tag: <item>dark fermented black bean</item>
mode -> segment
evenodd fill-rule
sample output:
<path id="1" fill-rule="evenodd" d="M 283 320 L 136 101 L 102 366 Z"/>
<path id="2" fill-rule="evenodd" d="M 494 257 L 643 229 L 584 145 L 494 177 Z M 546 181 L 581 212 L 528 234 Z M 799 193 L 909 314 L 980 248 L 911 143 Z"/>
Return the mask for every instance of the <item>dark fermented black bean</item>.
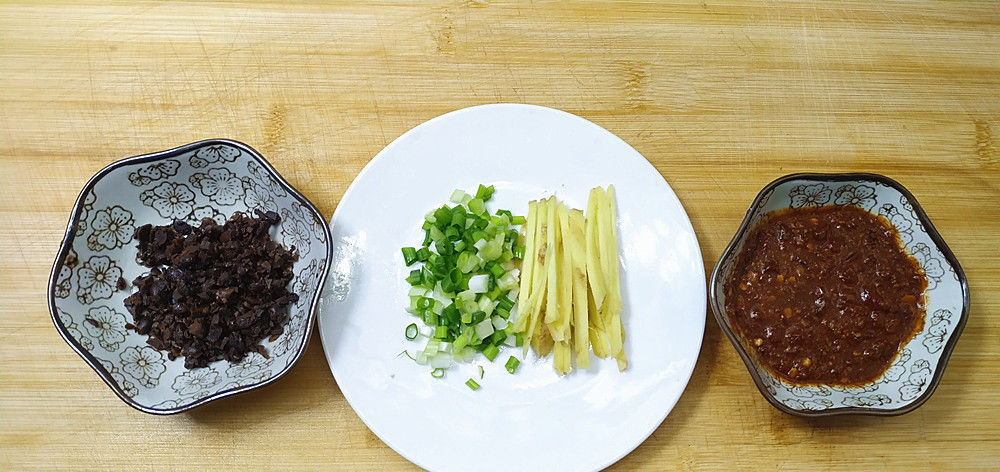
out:
<path id="1" fill-rule="evenodd" d="M 294 248 L 288 250 L 270 238 L 268 228 L 281 222 L 276 212 L 258 213 L 256 218 L 238 212 L 222 226 L 210 218 L 203 219 L 197 228 L 179 220 L 164 226 L 142 225 L 135 230 L 135 237 L 139 242 L 138 261 L 151 269 L 149 274 L 136 278 L 133 283 L 138 291 L 127 298 L 124 303 L 134 320 L 125 327 L 149 336 L 147 343 L 156 349 L 167 351 L 169 359 L 184 356 L 186 368 L 204 367 L 211 362 L 223 359 L 239 363 L 249 352 L 258 352 L 267 357 L 267 351 L 259 344 L 265 339 L 273 340 L 284 331 L 283 326 L 288 318 L 288 307 L 299 299 L 299 295 L 288 291 L 287 287 L 293 276 L 292 267 L 298 256 Z M 124 288 L 125 280 L 120 280 L 119 287 Z"/>

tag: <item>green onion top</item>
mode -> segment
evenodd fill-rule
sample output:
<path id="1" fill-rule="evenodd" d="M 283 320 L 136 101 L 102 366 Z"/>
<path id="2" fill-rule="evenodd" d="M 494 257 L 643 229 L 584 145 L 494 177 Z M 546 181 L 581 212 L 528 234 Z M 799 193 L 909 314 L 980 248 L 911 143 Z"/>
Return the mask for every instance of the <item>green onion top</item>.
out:
<path id="1" fill-rule="evenodd" d="M 417 325 L 414 323 L 412 323 L 406 327 L 405 332 L 405 337 L 409 340 L 415 340 L 419 332 Z"/>
<path id="2" fill-rule="evenodd" d="M 520 363 L 518 359 L 511 355 L 505 365 L 507 371 L 512 374 L 516 371 Z"/>
<path id="3" fill-rule="evenodd" d="M 402 247 L 402 253 L 404 257 L 404 261 L 407 266 L 412 264 L 417 261 L 417 252 L 415 248 L 411 247 Z"/>

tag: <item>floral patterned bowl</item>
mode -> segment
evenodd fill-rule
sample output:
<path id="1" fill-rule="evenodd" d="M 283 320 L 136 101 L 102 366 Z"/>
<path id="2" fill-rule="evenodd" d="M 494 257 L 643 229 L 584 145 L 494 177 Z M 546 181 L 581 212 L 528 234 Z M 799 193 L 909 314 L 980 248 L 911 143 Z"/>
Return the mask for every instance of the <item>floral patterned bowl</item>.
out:
<path id="1" fill-rule="evenodd" d="M 710 302 L 717 321 L 742 358 L 759 390 L 769 402 L 781 411 L 802 416 L 822 416 L 844 414 L 899 415 L 913 410 L 925 402 L 935 389 L 968 317 L 969 297 L 966 279 L 959 264 L 913 196 L 900 184 L 884 176 L 873 174 L 793 174 L 778 179 L 766 186 L 756 197 L 736 234 L 722 255 L 713 272 L 710 284 Z M 925 326 L 901 351 L 889 369 L 873 383 L 855 388 L 827 386 L 798 386 L 785 383 L 760 366 L 731 328 L 725 312 L 725 293 L 723 286 L 749 232 L 767 212 L 784 208 L 823 205 L 854 205 L 883 216 L 898 229 L 905 247 L 917 260 L 927 277 Z"/>
<path id="2" fill-rule="evenodd" d="M 303 353 L 313 325 L 318 298 L 327 274 L 332 252 L 332 240 L 328 227 L 315 207 L 292 187 L 255 151 L 244 144 L 226 140 L 202 141 L 161 152 L 124 159 L 101 170 L 84 187 L 71 214 L 68 228 L 51 273 L 48 296 L 52 320 L 62 336 L 127 404 L 147 413 L 170 414 L 184 411 L 210 401 L 271 383 L 287 372 Z M 149 270 L 137 264 L 137 244 L 131 240 L 136 227 L 149 223 L 160 226 L 178 218 L 195 224 L 208 216 L 223 224 L 233 213 L 258 210 L 275 211 L 282 217 L 279 225 L 271 230 L 274 238 L 287 247 L 295 246 L 300 254 L 289 289 L 300 295 L 299 301 L 289 308 L 290 318 L 282 335 L 272 342 L 263 343 L 270 356 L 253 353 L 237 364 L 219 360 L 203 368 L 185 370 L 182 357 L 171 361 L 164 353 L 146 345 L 146 337 L 124 327 L 131 318 L 122 301 L 134 291 L 129 282 Z"/>

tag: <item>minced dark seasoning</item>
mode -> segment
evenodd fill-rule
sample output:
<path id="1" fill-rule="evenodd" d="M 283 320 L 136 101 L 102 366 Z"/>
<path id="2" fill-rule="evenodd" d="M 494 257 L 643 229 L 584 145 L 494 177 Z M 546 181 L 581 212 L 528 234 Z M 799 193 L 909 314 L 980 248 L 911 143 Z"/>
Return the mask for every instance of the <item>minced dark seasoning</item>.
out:
<path id="1" fill-rule="evenodd" d="M 156 349 L 167 351 L 170 360 L 184 355 L 186 369 L 198 368 L 221 359 L 239 363 L 250 351 L 269 357 L 261 343 L 266 337 L 273 341 L 283 332 L 289 306 L 300 298 L 286 289 L 293 276 L 292 267 L 298 256 L 294 246 L 288 249 L 273 241 L 267 231 L 281 220 L 276 213 L 270 211 L 253 217 L 238 212 L 222 226 L 208 217 L 197 228 L 182 221 L 163 226 L 144 225 L 137 228 L 134 236 L 139 243 L 138 261 L 151 269 L 148 275 L 137 277 L 133 283 L 139 290 L 125 300 L 125 305 L 134 318 L 126 327 L 149 337 L 147 343 Z"/>

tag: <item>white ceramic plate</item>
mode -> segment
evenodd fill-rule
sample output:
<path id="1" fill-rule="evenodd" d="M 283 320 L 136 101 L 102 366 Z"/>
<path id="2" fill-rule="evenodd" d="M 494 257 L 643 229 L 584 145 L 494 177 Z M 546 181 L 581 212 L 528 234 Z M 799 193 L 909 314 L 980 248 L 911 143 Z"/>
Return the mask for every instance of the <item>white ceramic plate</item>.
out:
<path id="1" fill-rule="evenodd" d="M 606 130 L 575 115 L 539 106 L 501 104 L 474 107 L 452 112 L 419 125 L 394 141 L 375 157 L 349 187 L 331 220 L 335 253 L 319 316 L 319 329 L 328 362 L 343 394 L 367 426 L 393 449 L 422 468 L 439 471 L 598 470 L 613 463 L 639 445 L 665 419 L 686 386 L 700 351 L 706 315 L 706 290 L 703 263 L 695 234 L 681 204 L 659 173 L 632 147 Z M 537 359 L 530 353 L 514 376 L 504 371 L 504 363 L 512 353 L 521 359 L 520 349 L 503 351 L 493 364 L 484 358 L 449 369 L 443 380 L 430 377 L 430 367 L 415 364 L 400 351 L 416 352 L 423 345 L 403 338 L 405 326 L 418 320 L 405 312 L 408 288 L 400 247 L 420 245 L 423 214 L 447 202 L 453 188 L 474 192 L 479 182 L 497 186 L 490 209 L 504 208 L 526 215 L 527 201 L 555 194 L 568 205 L 583 209 L 591 187 L 615 184 L 618 203 L 626 352 L 631 362 L 628 371 L 619 372 L 613 359 L 592 359 L 592 368 L 560 378 L 552 369 L 551 358 Z M 463 382 L 473 376 L 483 388 L 473 392 Z M 485 367 L 485 378 L 479 379 L 478 365 Z"/>

